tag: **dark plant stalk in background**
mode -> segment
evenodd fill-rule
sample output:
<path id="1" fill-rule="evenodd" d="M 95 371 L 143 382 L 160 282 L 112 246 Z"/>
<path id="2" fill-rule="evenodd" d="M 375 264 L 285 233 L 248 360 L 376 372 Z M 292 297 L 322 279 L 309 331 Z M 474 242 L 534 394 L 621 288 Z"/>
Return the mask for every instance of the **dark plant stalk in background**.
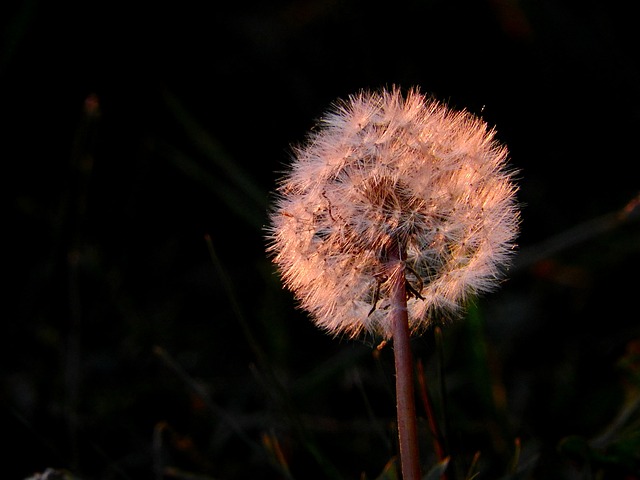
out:
<path id="1" fill-rule="evenodd" d="M 440 428 L 439 428 L 435 413 L 427 385 L 426 375 L 421 359 L 417 363 L 419 391 L 420 395 L 425 411 L 433 440 L 434 450 L 436 454 L 438 461 L 441 462 L 447 458 L 446 449 Z"/>

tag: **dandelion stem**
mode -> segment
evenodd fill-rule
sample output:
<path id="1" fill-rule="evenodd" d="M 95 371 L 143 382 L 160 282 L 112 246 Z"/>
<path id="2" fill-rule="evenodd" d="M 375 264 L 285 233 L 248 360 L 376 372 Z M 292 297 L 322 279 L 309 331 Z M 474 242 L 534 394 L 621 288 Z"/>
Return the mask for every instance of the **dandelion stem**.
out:
<path id="1" fill-rule="evenodd" d="M 414 388 L 413 362 L 410 344 L 410 335 L 408 322 L 405 271 L 401 258 L 400 250 L 397 245 L 389 253 L 389 261 L 391 265 L 398 264 L 401 268 L 394 268 L 394 272 L 390 279 L 391 296 L 392 306 L 391 312 L 393 328 L 393 339 L 396 375 L 396 393 L 398 430 L 402 476 L 403 480 L 420 480 L 420 473 Z"/>

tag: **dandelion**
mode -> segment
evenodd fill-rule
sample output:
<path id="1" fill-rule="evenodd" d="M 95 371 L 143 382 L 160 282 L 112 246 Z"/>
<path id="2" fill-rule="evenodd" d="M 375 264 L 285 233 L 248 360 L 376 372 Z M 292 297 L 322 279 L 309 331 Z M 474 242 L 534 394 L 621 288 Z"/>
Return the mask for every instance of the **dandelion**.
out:
<path id="1" fill-rule="evenodd" d="M 407 307 L 410 330 L 414 333 L 427 327 L 437 318 L 450 318 L 459 314 L 468 296 L 491 290 L 495 286 L 512 251 L 518 220 L 511 174 L 506 170 L 507 150 L 494 139 L 494 134 L 483 121 L 465 112 L 455 112 L 413 90 L 404 98 L 398 88 L 390 92 L 361 93 L 338 105 L 321 120 L 319 129 L 311 133 L 306 144 L 296 149 L 293 164 L 282 180 L 271 220 L 269 249 L 287 287 L 294 292 L 302 307 L 310 312 L 317 325 L 332 334 L 344 334 L 353 337 L 367 331 L 389 339 L 393 333 L 388 312 L 391 307 L 391 278 L 397 268 L 403 269 L 406 279 Z M 390 256 L 396 248 L 398 259 L 392 263 Z"/>
<path id="2" fill-rule="evenodd" d="M 311 132 L 305 144 L 295 149 L 293 163 L 280 182 L 270 221 L 268 250 L 281 273 L 285 286 L 291 290 L 319 327 L 334 335 L 357 336 L 365 332 L 394 340 L 401 456 L 404 479 L 419 478 L 416 449 L 415 418 L 409 336 L 430 326 L 436 318 L 452 318 L 459 314 L 469 296 L 485 292 L 495 287 L 511 254 L 519 222 L 512 174 L 506 167 L 508 150 L 495 140 L 495 133 L 481 120 L 468 113 L 454 111 L 412 89 L 405 96 L 396 88 L 390 91 L 362 92 L 339 104 L 322 118 L 317 129 Z"/>

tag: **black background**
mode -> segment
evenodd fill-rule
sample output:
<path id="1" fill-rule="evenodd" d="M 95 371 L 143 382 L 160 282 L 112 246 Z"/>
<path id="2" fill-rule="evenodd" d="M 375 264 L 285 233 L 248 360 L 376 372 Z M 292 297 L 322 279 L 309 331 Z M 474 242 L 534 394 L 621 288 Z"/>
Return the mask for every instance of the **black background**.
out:
<path id="1" fill-rule="evenodd" d="M 278 439 L 292 478 L 375 478 L 394 454 L 392 348 L 373 356 L 375 342 L 332 339 L 316 329 L 283 289 L 263 250 L 269 194 L 295 145 L 333 101 L 367 87 L 416 86 L 448 104 L 482 116 L 509 147 L 523 207 L 520 258 L 502 289 L 475 302 L 468 319 L 444 327 L 444 363 L 439 363 L 432 333 L 415 340 L 416 355 L 431 371 L 446 370 L 449 449 L 460 473 L 480 450 L 479 478 L 500 478 L 513 458 L 515 438 L 522 442 L 521 466 L 531 465 L 531 478 L 580 478 L 590 468 L 615 478 L 639 478 L 638 431 L 635 427 L 592 450 L 557 448 L 570 436 L 578 444 L 601 433 L 625 402 L 637 399 L 639 229 L 636 221 L 601 229 L 603 215 L 621 210 L 638 192 L 639 70 L 636 19 L 627 2 L 525 1 L 402 1 L 385 4 L 360 1 L 181 2 L 168 5 L 136 2 L 50 2 L 27 0 L 0 6 L 0 158 L 3 163 L 5 286 L 1 341 L 0 426 L 7 446 L 0 449 L 0 477 L 19 479 L 50 468 L 65 469 L 80 478 L 111 479 L 180 478 L 287 478 L 269 462 L 269 439 Z M 420 408 L 423 462 L 427 468 L 436 463 L 423 412 Z M 563 248 L 545 252 L 544 241 Z"/>

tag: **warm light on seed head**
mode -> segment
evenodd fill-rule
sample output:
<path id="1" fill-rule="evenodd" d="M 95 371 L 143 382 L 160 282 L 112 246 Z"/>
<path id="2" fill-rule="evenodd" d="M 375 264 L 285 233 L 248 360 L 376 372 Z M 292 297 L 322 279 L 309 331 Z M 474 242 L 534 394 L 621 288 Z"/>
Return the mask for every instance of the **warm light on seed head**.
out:
<path id="1" fill-rule="evenodd" d="M 292 165 L 281 181 L 269 228 L 269 251 L 281 273 L 286 287 L 293 291 L 302 306 L 311 313 L 316 324 L 331 333 L 355 336 L 366 330 L 390 338 L 388 279 L 397 266 L 389 263 L 386 252 L 394 245 L 399 245 L 406 279 L 409 323 L 413 331 L 428 327 L 435 314 L 455 315 L 470 295 L 492 290 L 512 252 L 519 219 L 511 173 L 506 168 L 507 150 L 494 139 L 494 132 L 481 120 L 468 113 L 453 111 L 412 89 L 406 96 L 395 90 L 360 93 L 339 104 L 321 120 L 319 128 L 310 134 L 305 144 L 297 148 Z"/>

